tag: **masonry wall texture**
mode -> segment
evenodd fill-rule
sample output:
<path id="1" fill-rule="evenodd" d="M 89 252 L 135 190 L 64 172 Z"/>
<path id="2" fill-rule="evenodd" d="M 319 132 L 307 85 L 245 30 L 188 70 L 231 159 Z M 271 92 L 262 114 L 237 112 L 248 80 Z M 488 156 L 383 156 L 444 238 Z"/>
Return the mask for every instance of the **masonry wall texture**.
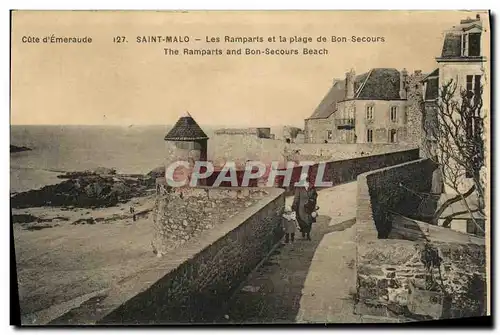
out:
<path id="1" fill-rule="evenodd" d="M 193 243 L 189 242 L 165 258 L 165 265 L 172 264 L 171 269 L 144 290 L 115 309 L 100 320 L 99 324 L 151 324 L 212 322 L 213 315 L 221 305 L 282 237 L 281 214 L 284 207 L 284 198 L 283 191 L 278 189 L 266 189 L 267 195 L 255 204 L 213 228 L 205 232 L 199 242 Z M 204 188 L 203 190 L 189 190 L 190 194 L 184 194 L 184 199 L 189 198 L 192 202 L 198 199 L 206 201 L 206 197 L 223 200 L 252 196 L 235 190 L 216 191 L 212 194 Z M 177 259 L 170 258 L 177 255 Z"/>
<path id="2" fill-rule="evenodd" d="M 420 71 L 418 71 L 408 76 L 408 85 L 411 89 L 407 91 L 408 104 L 407 105 L 407 118 L 406 137 L 405 142 L 406 144 L 421 148 L 421 154 L 424 158 L 422 147 L 425 136 L 423 129 L 422 92 L 422 83 L 421 81 L 424 77 Z"/>
<path id="3" fill-rule="evenodd" d="M 208 158 L 213 161 L 215 165 L 224 165 L 224 162 L 231 161 L 244 164 L 248 160 L 257 160 L 266 162 L 277 161 L 283 161 L 283 155 L 285 142 L 281 140 L 276 140 L 264 138 L 260 138 L 254 135 L 236 134 L 223 134 L 216 135 L 208 141 Z"/>
<path id="4" fill-rule="evenodd" d="M 432 319 L 468 317 L 486 315 L 487 301 L 485 253 L 485 245 L 458 243 L 434 242 L 427 245 L 423 242 L 415 242 L 400 240 L 380 240 L 358 244 L 357 275 L 357 296 L 356 313 L 367 315 L 394 317 L 409 317 L 413 319 Z M 437 251 L 442 260 L 439 271 L 436 267 L 427 270 L 422 259 L 422 251 L 430 246 Z M 439 287 L 442 278 L 443 288 Z"/>
<path id="5" fill-rule="evenodd" d="M 304 143 L 306 144 L 295 144 L 290 146 L 291 149 L 300 150 L 300 155 L 308 155 L 324 157 L 325 160 L 338 160 L 349 159 L 363 156 L 383 154 L 398 151 L 410 150 L 413 149 L 418 148 L 418 145 L 394 144 L 361 143 L 353 144 L 336 144 L 332 143 L 326 144 Z"/>
<path id="6" fill-rule="evenodd" d="M 422 199 L 415 194 L 400 186 L 400 183 L 406 187 L 417 192 L 429 192 L 431 188 L 432 178 L 432 173 L 434 170 L 434 165 L 429 159 L 420 159 L 372 171 L 359 175 L 357 179 L 358 186 L 357 203 L 357 228 L 358 239 L 365 239 L 388 238 L 392 227 L 392 224 L 387 216 L 389 210 L 407 216 L 411 216 L 417 213 L 417 208 L 421 203 Z"/>
<path id="7" fill-rule="evenodd" d="M 324 174 L 320 181 L 328 182 L 332 182 L 332 185 L 337 185 L 355 180 L 361 174 L 372 170 L 395 165 L 419 159 L 419 149 L 413 149 L 411 150 L 401 151 L 377 155 L 366 156 L 349 159 L 327 162 L 324 164 Z M 298 167 L 293 170 L 292 181 L 291 185 L 287 188 L 288 192 L 293 190 L 293 183 L 300 180 L 302 167 Z M 314 181 L 318 175 L 318 170 L 319 164 L 315 164 L 310 166 L 308 174 Z M 277 185 L 280 186 L 283 179 L 282 177 L 278 179 Z"/>
<path id="8" fill-rule="evenodd" d="M 285 149 L 299 151 L 299 157 L 316 156 L 327 161 L 349 159 L 360 156 L 381 154 L 396 151 L 408 150 L 418 148 L 418 144 L 382 144 L 370 143 L 348 144 L 322 143 L 296 143 L 288 144 L 283 140 L 260 138 L 254 134 L 227 134 L 223 134 L 215 135 L 208 140 L 208 159 L 212 161 L 217 166 L 221 166 L 227 161 L 234 161 L 238 164 L 244 164 L 248 160 L 258 160 L 266 162 L 276 161 L 280 162 L 284 162 L 284 157 Z M 167 155 L 172 157 L 171 150 L 167 150 Z"/>
<path id="9" fill-rule="evenodd" d="M 405 216 L 414 216 L 422 199 L 400 187 L 399 182 L 418 192 L 426 192 L 430 190 L 434 165 L 428 158 L 413 161 L 365 173 L 358 176 L 357 215 L 357 302 L 355 312 L 359 314 L 417 320 L 461 317 L 486 315 L 486 272 L 485 261 L 486 257 L 484 243 L 472 243 L 466 235 L 440 227 L 433 228 L 449 240 L 438 239 L 410 241 L 402 239 L 388 239 L 392 227 L 391 216 L 386 215 L 390 210 Z M 426 268 L 423 256 L 429 248 L 436 251 L 441 260 L 439 267 Z"/>
<path id="10" fill-rule="evenodd" d="M 153 223 L 155 227 L 155 233 L 152 243 L 153 252 L 158 255 L 163 255 L 185 243 L 190 239 L 200 234 L 204 231 L 222 223 L 231 216 L 255 204 L 257 200 L 265 195 L 265 190 L 252 188 L 227 190 L 223 188 L 201 188 L 178 188 L 169 193 L 157 195 L 156 203 L 153 212 Z"/>
<path id="11" fill-rule="evenodd" d="M 328 131 L 332 131 L 333 135 L 334 117 L 334 113 L 327 118 L 309 119 L 305 119 L 305 125 L 304 129 L 305 141 L 307 143 L 324 143 L 325 140 L 329 142 L 334 142 L 334 138 L 328 139 Z"/>

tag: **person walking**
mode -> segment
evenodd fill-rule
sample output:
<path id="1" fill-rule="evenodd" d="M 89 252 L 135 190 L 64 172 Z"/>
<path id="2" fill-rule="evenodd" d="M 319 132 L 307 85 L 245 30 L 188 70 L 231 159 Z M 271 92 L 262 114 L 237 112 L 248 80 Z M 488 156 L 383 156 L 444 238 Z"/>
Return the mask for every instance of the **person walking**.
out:
<path id="1" fill-rule="evenodd" d="M 282 214 L 283 220 L 283 224 L 285 232 L 285 243 L 294 242 L 295 235 L 296 231 L 296 219 L 295 212 L 293 212 L 290 206 L 287 206 L 283 215 Z"/>
<path id="2" fill-rule="evenodd" d="M 315 189 L 309 183 L 307 175 L 303 174 L 301 177 L 301 181 L 303 181 L 303 187 L 296 187 L 292 209 L 292 210 L 296 212 L 296 216 L 299 227 L 303 237 L 310 241 L 311 239 L 310 235 L 313 222 L 317 221 L 313 214 L 317 209 L 316 202 L 317 204 L 317 193 Z"/>

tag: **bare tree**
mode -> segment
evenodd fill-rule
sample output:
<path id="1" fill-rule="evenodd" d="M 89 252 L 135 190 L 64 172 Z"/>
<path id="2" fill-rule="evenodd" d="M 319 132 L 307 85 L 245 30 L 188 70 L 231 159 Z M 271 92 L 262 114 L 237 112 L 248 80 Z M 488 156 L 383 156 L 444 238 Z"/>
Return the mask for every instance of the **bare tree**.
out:
<path id="1" fill-rule="evenodd" d="M 444 183 L 456 192 L 456 196 L 447 200 L 435 211 L 433 220 L 436 224 L 447 207 L 461 200 L 467 210 L 448 215 L 445 219 L 443 226 L 448 227 L 454 217 L 468 213 L 473 221 L 479 229 L 483 230 L 476 221 L 472 213 L 479 212 L 484 215 L 484 209 L 485 181 L 482 175 L 485 168 L 484 142 L 483 138 L 484 130 L 484 116 L 482 112 L 483 103 L 482 96 L 483 88 L 479 87 L 473 92 L 469 90 L 462 90 L 457 94 L 457 84 L 451 80 L 439 87 L 439 96 L 434 115 L 429 115 L 423 108 L 424 116 L 424 130 L 426 134 L 426 139 L 433 139 L 432 141 L 426 140 L 425 144 L 432 160 L 440 167 Z M 470 197 L 474 192 L 477 196 L 478 202 L 477 206 L 472 206 Z"/>

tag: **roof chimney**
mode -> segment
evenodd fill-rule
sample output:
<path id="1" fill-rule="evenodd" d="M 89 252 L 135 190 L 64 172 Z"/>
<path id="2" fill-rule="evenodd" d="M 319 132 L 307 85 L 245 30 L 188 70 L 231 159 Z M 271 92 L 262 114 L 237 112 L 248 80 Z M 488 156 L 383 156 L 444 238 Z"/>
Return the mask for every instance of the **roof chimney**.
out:
<path id="1" fill-rule="evenodd" d="M 401 99 L 407 99 L 407 81 L 408 73 L 406 69 L 404 68 L 400 73 L 400 87 L 399 94 Z"/>
<path id="2" fill-rule="evenodd" d="M 478 21 L 480 21 L 480 15 L 478 14 L 477 13 L 474 19 L 473 19 L 469 17 L 468 17 L 465 19 L 460 21 L 460 24 L 468 24 Z"/>
<path id="3" fill-rule="evenodd" d="M 350 71 L 346 73 L 346 88 L 345 99 L 353 99 L 354 97 L 354 89 L 355 73 L 354 69 L 351 69 Z"/>

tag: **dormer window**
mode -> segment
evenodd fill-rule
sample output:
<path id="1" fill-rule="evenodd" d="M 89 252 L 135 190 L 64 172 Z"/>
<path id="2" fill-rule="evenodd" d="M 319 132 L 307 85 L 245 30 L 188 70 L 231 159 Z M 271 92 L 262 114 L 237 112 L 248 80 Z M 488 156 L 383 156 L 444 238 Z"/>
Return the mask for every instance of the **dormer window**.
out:
<path id="1" fill-rule="evenodd" d="M 468 33 L 463 33 L 462 36 L 461 46 L 462 44 L 461 52 L 461 56 L 464 57 L 476 57 L 480 56 L 480 51 L 481 33 L 475 32 L 472 32 Z"/>

